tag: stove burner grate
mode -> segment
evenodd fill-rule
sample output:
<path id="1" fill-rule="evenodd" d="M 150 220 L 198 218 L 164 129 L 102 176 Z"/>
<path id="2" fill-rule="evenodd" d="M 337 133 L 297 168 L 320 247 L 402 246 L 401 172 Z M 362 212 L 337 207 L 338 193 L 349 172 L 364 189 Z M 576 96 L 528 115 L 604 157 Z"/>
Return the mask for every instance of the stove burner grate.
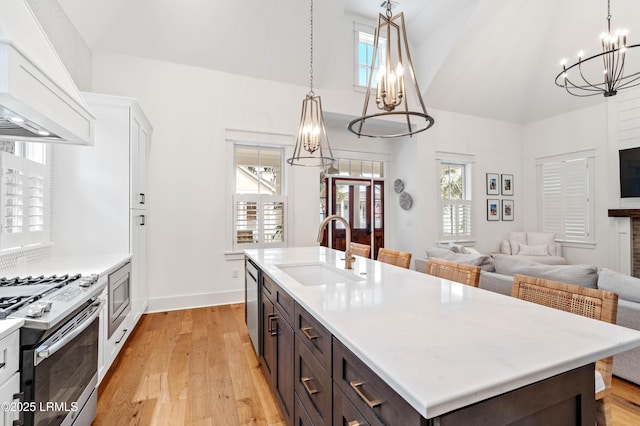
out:
<path id="1" fill-rule="evenodd" d="M 48 277 L 42 276 L 34 277 L 30 276 L 22 278 L 21 277 L 9 278 L 0 278 L 0 319 L 4 319 L 13 312 L 39 299 L 51 291 L 62 287 L 80 278 L 81 274 L 72 275 L 66 274 L 61 276 L 53 275 Z"/>

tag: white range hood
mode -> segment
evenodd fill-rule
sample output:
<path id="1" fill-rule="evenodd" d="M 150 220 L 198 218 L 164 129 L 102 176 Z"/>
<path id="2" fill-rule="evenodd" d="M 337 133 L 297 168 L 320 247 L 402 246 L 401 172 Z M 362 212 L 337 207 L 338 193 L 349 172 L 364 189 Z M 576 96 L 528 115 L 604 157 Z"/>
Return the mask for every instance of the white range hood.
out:
<path id="1" fill-rule="evenodd" d="M 0 0 L 0 140 L 51 142 L 88 145 L 93 145 L 94 118 L 79 91 L 35 16 L 25 0 Z"/>

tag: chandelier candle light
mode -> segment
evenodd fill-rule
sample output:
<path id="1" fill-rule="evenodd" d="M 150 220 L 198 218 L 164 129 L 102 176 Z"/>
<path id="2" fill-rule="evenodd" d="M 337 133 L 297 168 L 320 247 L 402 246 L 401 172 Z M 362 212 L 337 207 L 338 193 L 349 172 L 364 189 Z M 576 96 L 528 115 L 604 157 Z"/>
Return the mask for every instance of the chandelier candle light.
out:
<path id="1" fill-rule="evenodd" d="M 565 88 L 568 93 L 575 96 L 584 97 L 602 94 L 606 97 L 615 96 L 618 90 L 634 87 L 640 85 L 640 71 L 625 75 L 625 61 L 630 50 L 640 46 L 640 44 L 627 45 L 627 30 L 617 30 L 612 33 L 611 26 L 610 0 L 608 0 L 607 32 L 601 34 L 602 52 L 584 59 L 584 51 L 578 52 L 578 62 L 568 67 L 566 58 L 561 61 L 562 70 L 556 77 L 555 82 L 557 86 Z M 577 76 L 572 80 L 570 70 Z M 589 72 L 586 66 L 593 67 Z"/>
<path id="2" fill-rule="evenodd" d="M 293 156 L 286 161 L 291 165 L 306 166 L 318 166 L 326 169 L 336 161 L 333 156 L 326 132 L 320 96 L 316 96 L 313 90 L 313 0 L 311 0 L 310 15 L 310 90 L 303 101 L 301 119 L 294 150 Z"/>
<path id="3" fill-rule="evenodd" d="M 407 136 L 426 130 L 434 124 L 434 120 L 427 112 L 416 79 L 408 46 L 403 13 L 392 16 L 392 1 L 386 1 L 386 15 L 379 14 L 378 23 L 375 32 L 373 54 L 364 106 L 362 116 L 350 122 L 348 126 L 348 130 L 360 136 L 388 138 Z M 394 116 L 400 116 L 405 127 L 402 131 L 390 133 L 379 131 L 380 126 L 367 126 L 367 121 L 376 118 L 388 118 Z M 371 105 L 371 112 L 369 112 L 373 81 L 376 73 L 375 103 L 376 109 Z M 411 110 L 409 106 L 410 98 L 419 104 L 419 108 Z M 409 80 L 410 84 L 405 88 L 405 79 Z M 381 65 L 376 72 L 377 62 Z M 407 89 L 413 92 L 408 94 Z"/>

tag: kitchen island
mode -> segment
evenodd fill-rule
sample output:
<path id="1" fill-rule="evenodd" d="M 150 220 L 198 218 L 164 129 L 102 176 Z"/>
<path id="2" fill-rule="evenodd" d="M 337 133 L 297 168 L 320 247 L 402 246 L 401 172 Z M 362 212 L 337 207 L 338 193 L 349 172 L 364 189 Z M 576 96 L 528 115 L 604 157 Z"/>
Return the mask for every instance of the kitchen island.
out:
<path id="1" fill-rule="evenodd" d="M 344 253 L 322 247 L 246 250 L 246 256 L 256 264 L 267 279 L 271 280 L 334 337 L 333 381 L 336 380 L 335 342 L 341 344 L 385 383 L 424 419 L 432 419 L 534 385 L 580 370 L 591 371 L 586 395 L 593 399 L 593 371 L 589 365 L 601 358 L 640 346 L 640 332 L 537 305 L 502 295 L 358 257 L 352 270 L 344 270 Z"/>

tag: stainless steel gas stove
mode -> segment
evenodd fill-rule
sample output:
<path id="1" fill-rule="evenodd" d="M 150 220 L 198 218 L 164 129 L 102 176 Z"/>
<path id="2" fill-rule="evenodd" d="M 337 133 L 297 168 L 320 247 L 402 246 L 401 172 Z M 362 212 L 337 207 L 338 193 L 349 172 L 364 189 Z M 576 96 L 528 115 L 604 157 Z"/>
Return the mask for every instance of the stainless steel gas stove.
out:
<path id="1" fill-rule="evenodd" d="M 80 425 L 89 424 L 95 416 L 99 324 L 98 318 L 103 302 L 99 296 L 107 284 L 107 278 L 94 275 L 85 276 L 77 275 L 0 279 L 0 320 L 6 318 L 17 318 L 26 320 L 20 332 L 20 365 L 21 387 L 26 409 L 21 414 L 25 425 Z"/>

